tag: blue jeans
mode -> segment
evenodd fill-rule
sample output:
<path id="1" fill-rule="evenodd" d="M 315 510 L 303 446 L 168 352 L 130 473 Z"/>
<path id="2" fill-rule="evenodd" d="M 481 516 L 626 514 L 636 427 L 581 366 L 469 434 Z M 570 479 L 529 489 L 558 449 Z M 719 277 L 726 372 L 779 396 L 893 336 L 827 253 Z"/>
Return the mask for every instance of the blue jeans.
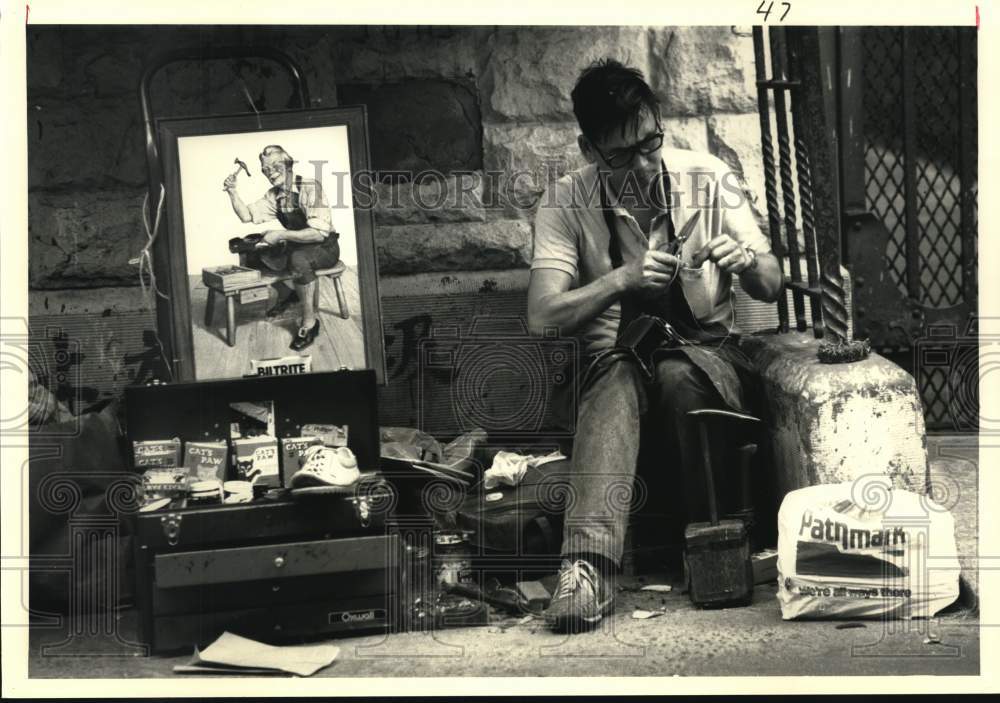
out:
<path id="1" fill-rule="evenodd" d="M 562 555 L 596 553 L 620 566 L 623 553 L 625 533 L 633 500 L 643 494 L 642 487 L 634 484 L 640 448 L 640 425 L 660 435 L 653 438 L 663 449 L 654 469 L 668 473 L 669 484 L 678 487 L 673 496 L 646 496 L 651 500 L 683 499 L 688 522 L 706 519 L 708 511 L 698 434 L 686 417 L 687 411 L 704 408 L 731 409 L 703 370 L 682 353 L 674 352 L 656 362 L 654 383 L 647 386 L 636 364 L 626 359 L 615 360 L 582 390 L 576 414 L 576 430 L 572 455 L 571 493 L 565 516 Z M 749 367 L 735 363 L 736 375 L 745 386 Z M 715 473 L 719 472 L 718 462 L 713 462 Z M 723 485 L 717 476 L 716 485 Z"/>

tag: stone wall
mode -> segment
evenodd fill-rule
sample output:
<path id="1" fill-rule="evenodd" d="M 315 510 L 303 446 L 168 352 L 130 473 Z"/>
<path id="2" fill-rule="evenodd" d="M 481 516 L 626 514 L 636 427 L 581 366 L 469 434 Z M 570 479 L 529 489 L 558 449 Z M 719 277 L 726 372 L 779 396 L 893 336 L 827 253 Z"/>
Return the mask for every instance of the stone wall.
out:
<path id="1" fill-rule="evenodd" d="M 756 202 L 764 202 L 758 138 L 750 30 L 730 27 L 657 28 L 629 27 L 520 28 L 512 27 L 336 27 L 177 29 L 66 29 L 34 27 L 28 32 L 29 186 L 30 285 L 33 291 L 138 285 L 137 269 L 128 263 L 146 243 L 140 215 L 146 180 L 143 135 L 137 88 L 143 64 L 157 51 L 184 45 L 261 44 L 282 48 L 303 66 L 315 108 L 357 99 L 368 102 L 374 165 L 378 168 L 434 169 L 418 180 L 378 185 L 375 215 L 380 271 L 385 276 L 432 272 L 524 268 L 530 260 L 532 208 L 548 181 L 581 164 L 569 94 L 580 68 L 598 57 L 612 56 L 643 69 L 661 99 L 669 141 L 675 146 L 712 151 L 743 176 Z M 162 73 L 152 91 L 157 115 L 223 114 L 249 111 L 248 95 L 258 110 L 291 108 L 292 89 L 273 64 L 250 61 L 181 64 Z M 441 204 L 428 210 L 419 203 Z"/>
<path id="2" fill-rule="evenodd" d="M 361 27 L 217 28 L 209 30 L 166 28 L 31 28 L 27 33 L 28 90 L 30 327 L 34 337 L 56 340 L 47 349 L 61 395 L 87 404 L 119 396 L 126 385 L 163 375 L 154 315 L 140 291 L 137 267 L 129 263 L 146 242 L 140 214 L 146 187 L 144 136 L 137 91 L 144 64 L 158 51 L 184 46 L 267 44 L 285 51 L 302 65 L 314 108 L 363 100 L 368 108 L 373 167 L 382 170 L 412 169 L 423 175 L 376 184 L 375 233 L 381 280 L 383 326 L 389 385 L 379 389 L 387 423 L 414 424 L 418 415 L 412 390 L 418 382 L 415 346 L 433 325 L 469 326 L 472 316 L 521 313 L 531 249 L 533 206 L 548 181 L 581 164 L 569 94 L 580 69 L 595 58 L 612 56 L 643 69 L 661 99 L 669 140 L 674 146 L 712 151 L 744 176 L 757 203 L 764 202 L 754 94 L 750 31 L 728 27 L 670 28 Z M 162 72 L 151 87 L 155 114 L 172 116 L 235 113 L 296 107 L 289 84 L 273 64 L 249 61 L 180 64 Z M 449 297 L 433 318 L 407 302 L 450 293 L 458 286 L 473 292 Z M 79 344 L 79 352 L 67 357 L 58 345 Z"/>

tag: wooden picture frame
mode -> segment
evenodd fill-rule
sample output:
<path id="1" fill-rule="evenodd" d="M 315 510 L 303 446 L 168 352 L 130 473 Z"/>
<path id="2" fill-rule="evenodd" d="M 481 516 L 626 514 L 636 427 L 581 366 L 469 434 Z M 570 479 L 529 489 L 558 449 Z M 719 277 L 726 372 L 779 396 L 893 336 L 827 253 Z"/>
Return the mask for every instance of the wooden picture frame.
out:
<path id="1" fill-rule="evenodd" d="M 165 190 L 166 244 L 155 247 L 156 270 L 169 272 L 170 318 L 157 317 L 160 336 L 173 340 L 175 379 L 184 381 L 239 377 L 251 374 L 257 362 L 289 357 L 296 370 L 305 368 L 294 359 L 309 356 L 309 371 L 320 372 L 345 368 L 372 368 L 380 385 L 386 381 L 372 208 L 357 206 L 362 174 L 371 172 L 366 112 L 363 105 L 332 108 L 189 118 L 164 118 L 157 121 Z M 335 251 L 329 240 L 291 242 L 284 254 L 261 257 L 258 251 L 232 253 L 229 240 L 276 229 L 279 240 L 305 223 L 310 233 L 333 229 L 339 234 Z M 298 333 L 307 307 L 300 298 L 289 303 L 284 314 L 269 316 L 282 294 L 282 290 L 309 291 L 319 331 L 313 344 L 299 352 L 288 348 Z M 274 159 L 287 160 L 290 172 L 284 190 L 272 180 Z M 236 194 L 246 209 L 241 214 L 223 183 L 234 173 Z M 297 209 L 303 213 L 299 220 L 287 216 Z M 329 229 L 323 222 L 329 204 Z"/>

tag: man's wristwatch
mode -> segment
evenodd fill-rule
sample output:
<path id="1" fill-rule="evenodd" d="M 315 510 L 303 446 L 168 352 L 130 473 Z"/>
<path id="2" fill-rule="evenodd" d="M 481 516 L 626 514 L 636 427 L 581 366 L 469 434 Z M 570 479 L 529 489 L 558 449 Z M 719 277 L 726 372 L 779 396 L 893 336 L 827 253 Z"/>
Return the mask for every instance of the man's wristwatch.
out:
<path id="1" fill-rule="evenodd" d="M 754 250 L 742 244 L 742 249 L 745 257 L 749 259 L 749 262 L 740 273 L 756 270 L 757 264 L 757 257 Z"/>

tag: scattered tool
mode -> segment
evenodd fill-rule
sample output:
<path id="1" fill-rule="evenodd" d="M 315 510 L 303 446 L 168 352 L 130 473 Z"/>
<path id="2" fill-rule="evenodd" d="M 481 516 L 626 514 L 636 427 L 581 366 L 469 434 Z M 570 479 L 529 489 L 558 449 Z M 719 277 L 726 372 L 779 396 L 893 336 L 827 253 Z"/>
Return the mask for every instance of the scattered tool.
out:
<path id="1" fill-rule="evenodd" d="M 539 612 L 545 609 L 549 606 L 551 599 L 551 595 L 542 583 L 538 581 L 523 581 L 516 584 L 516 588 L 519 594 L 527 605 L 528 609 L 533 612 Z"/>
<path id="2" fill-rule="evenodd" d="M 746 523 L 740 519 L 719 520 L 708 428 L 709 420 L 724 418 L 745 422 L 759 423 L 758 419 L 752 416 L 723 410 L 703 409 L 688 412 L 688 417 L 698 425 L 711 522 L 690 523 L 685 530 L 685 561 L 689 583 L 689 597 L 694 604 L 708 607 L 747 606 L 752 600 L 754 584 L 749 535 Z M 753 451 L 741 449 L 742 474 L 747 475 Z M 756 445 L 746 445 L 756 450 Z"/>

